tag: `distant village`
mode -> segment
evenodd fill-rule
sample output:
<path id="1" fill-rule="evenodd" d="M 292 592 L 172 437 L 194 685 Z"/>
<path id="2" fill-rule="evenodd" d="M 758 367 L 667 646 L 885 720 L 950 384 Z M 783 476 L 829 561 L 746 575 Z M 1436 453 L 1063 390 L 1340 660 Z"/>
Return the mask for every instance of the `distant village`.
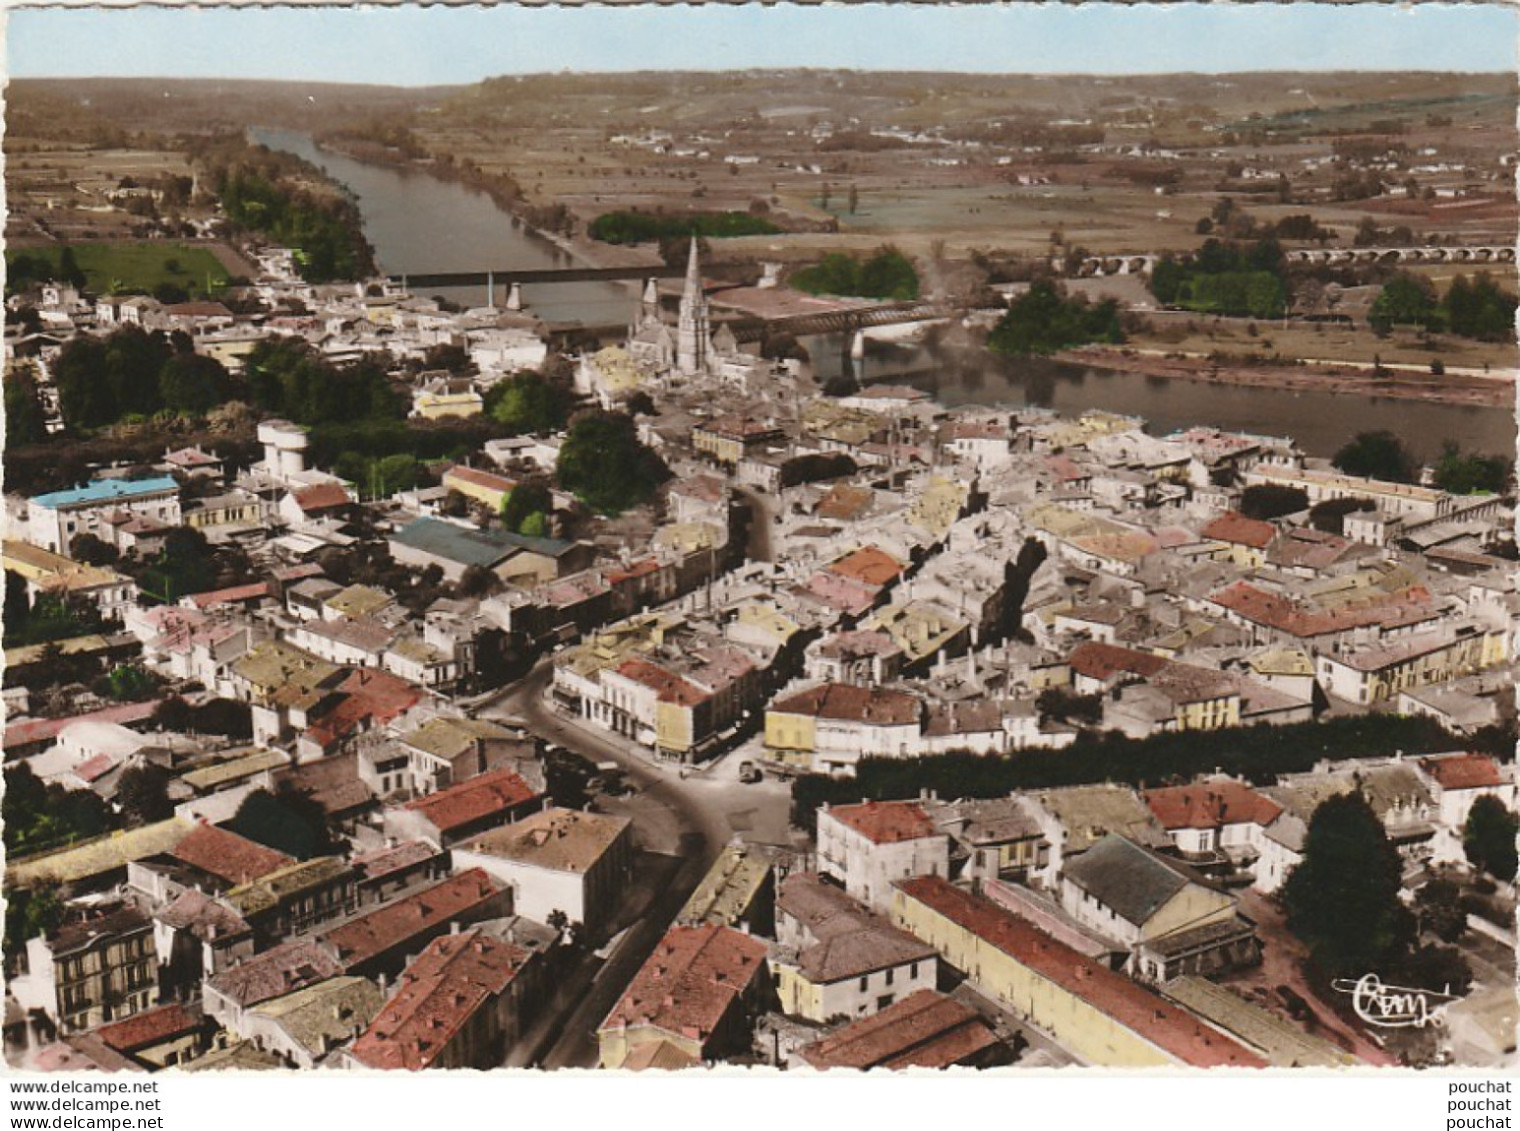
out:
<path id="1" fill-rule="evenodd" d="M 695 242 L 684 280 L 649 284 L 625 340 L 571 358 L 580 401 L 623 413 L 672 474 L 654 503 L 604 525 L 555 482 L 534 533 L 500 521 L 514 490 L 556 475 L 564 433 L 499 438 L 438 469 L 437 484 L 381 495 L 314 463 L 306 428 L 275 417 L 255 423 L 260 458 L 234 464 L 208 443 L 168 449 L 152 466 L 98 466 L 89 481 L 6 501 L 6 588 L 31 608 L 88 610 L 99 630 L 6 649 L 6 806 L 92 794 L 119 818 L 101 835 L 45 837 L 8 854 L 5 1043 L 12 1063 L 31 1069 L 485 1068 L 535 1065 L 674 1070 L 718 1063 L 821 1069 L 976 1066 L 1267 1067 L 1396 1063 L 1405 1050 L 1331 1012 L 1297 971 L 1302 952 L 1274 902 L 1303 858 L 1315 812 L 1333 797 L 1360 795 L 1398 849 L 1404 902 L 1442 876 L 1482 883 L 1457 932 L 1471 982 L 1445 1007 L 1431 1058 L 1484 1067 L 1514 1062 L 1513 885 L 1479 876 L 1468 847 L 1475 806 L 1516 810 L 1513 757 L 1490 740 L 1512 730 L 1517 618 L 1512 497 L 1349 477 L 1285 439 L 1196 428 L 1155 436 L 1135 417 L 939 405 L 918 388 L 879 384 L 824 398 L 801 362 L 757 357 L 712 317 Z M 267 337 L 297 337 L 332 362 L 458 347 L 474 373 L 419 372 L 409 386 L 415 420 L 479 415 L 492 386 L 551 358 L 541 326 L 514 309 L 451 310 L 395 284 L 319 288 L 300 281 L 290 250 L 261 249 L 254 316 L 218 302 L 89 297 L 58 283 L 29 296 L 43 328 L 13 337 L 58 425 L 48 370 L 63 341 L 128 325 L 179 332 L 232 372 Z M 917 788 L 867 795 L 875 766 L 960 754 L 1059 773 L 1100 737 L 1113 747 L 1221 731 L 1216 765 L 1134 781 L 1103 774 L 980 797 Z M 1325 742 L 1296 770 L 1251 776 L 1228 768 L 1241 729 L 1423 718 L 1440 743 L 1368 756 Z M 149 560 L 184 527 L 245 553 L 254 570 L 236 585 L 197 592 L 150 592 L 116 566 L 78 560 L 79 538 Z M 29 675 L 65 658 L 151 675 L 148 698 L 46 695 Z M 380 584 L 330 576 L 324 562 L 364 550 L 429 581 L 438 594 L 422 608 Z M 792 783 L 821 778 L 838 798 L 795 812 Z M 289 823 L 315 811 L 318 834 L 300 848 Z M 247 721 L 218 729 L 200 722 L 210 707 Z M 1297 501 L 1261 518 L 1261 498 Z"/>

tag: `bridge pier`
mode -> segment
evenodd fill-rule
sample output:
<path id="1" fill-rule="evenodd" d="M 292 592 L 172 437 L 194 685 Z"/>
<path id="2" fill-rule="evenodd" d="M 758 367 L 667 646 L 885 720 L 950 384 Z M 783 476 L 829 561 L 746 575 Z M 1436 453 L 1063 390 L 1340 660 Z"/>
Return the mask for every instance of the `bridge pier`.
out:
<path id="1" fill-rule="evenodd" d="M 510 286 L 506 304 L 506 310 L 513 312 L 520 312 L 523 307 L 521 284 L 515 281 Z"/>

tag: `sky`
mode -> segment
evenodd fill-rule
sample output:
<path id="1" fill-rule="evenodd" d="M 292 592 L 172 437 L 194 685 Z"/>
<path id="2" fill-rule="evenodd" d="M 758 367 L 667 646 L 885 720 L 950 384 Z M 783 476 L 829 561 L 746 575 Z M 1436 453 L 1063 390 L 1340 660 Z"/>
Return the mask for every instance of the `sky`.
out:
<path id="1" fill-rule="evenodd" d="M 11 77 L 129 76 L 299 79 L 415 86 L 474 82 L 493 75 L 546 72 L 799 67 L 1026 73 L 1141 73 L 1327 69 L 1499 71 L 1516 69 L 1518 17 L 1509 5 L 1359 4 L 987 5 L 937 8 L 933 5 L 529 7 L 322 6 L 314 8 L 24 7 L 0 0 L 8 8 L 7 69 Z"/>

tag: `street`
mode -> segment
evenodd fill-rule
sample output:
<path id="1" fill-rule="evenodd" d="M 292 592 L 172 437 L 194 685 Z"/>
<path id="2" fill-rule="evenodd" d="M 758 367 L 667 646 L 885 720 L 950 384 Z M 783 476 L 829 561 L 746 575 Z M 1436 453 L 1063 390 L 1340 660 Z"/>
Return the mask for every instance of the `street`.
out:
<path id="1" fill-rule="evenodd" d="M 509 1066 L 590 1067 L 597 1065 L 596 1029 L 658 943 L 725 843 L 737 834 L 758 842 L 778 843 L 789 834 L 786 825 L 790 791 L 783 782 L 742 785 L 734 774 L 734 755 L 718 760 L 720 764 L 683 772 L 676 767 L 656 764 L 652 756 L 618 737 L 566 719 L 544 700 L 552 675 L 552 659 L 544 659 L 525 678 L 477 706 L 475 713 L 481 717 L 518 720 L 538 737 L 571 750 L 593 763 L 616 762 L 633 792 L 625 798 L 598 798 L 604 811 L 631 819 L 637 846 L 633 880 L 616 926 L 628 928 L 605 963 L 590 954 L 581 956 L 509 1060 Z"/>

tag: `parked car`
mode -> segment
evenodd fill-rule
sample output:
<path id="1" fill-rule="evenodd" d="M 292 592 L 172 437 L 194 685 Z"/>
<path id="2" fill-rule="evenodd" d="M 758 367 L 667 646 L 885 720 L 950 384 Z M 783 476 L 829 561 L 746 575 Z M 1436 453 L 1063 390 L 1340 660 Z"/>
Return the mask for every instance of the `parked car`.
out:
<path id="1" fill-rule="evenodd" d="M 763 773 L 753 761 L 745 760 L 740 763 L 738 775 L 740 781 L 744 783 L 752 783 L 762 781 Z"/>

